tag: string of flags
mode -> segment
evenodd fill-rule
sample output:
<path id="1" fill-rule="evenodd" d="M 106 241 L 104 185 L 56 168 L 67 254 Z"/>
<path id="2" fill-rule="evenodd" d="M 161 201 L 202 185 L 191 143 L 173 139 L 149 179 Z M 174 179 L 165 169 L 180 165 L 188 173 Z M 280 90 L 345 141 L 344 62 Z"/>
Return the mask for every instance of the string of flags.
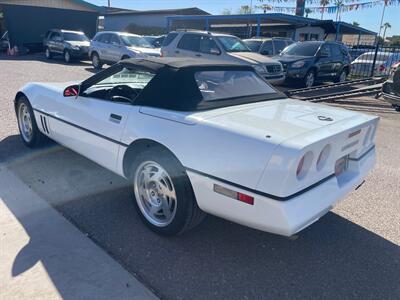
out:
<path id="1" fill-rule="evenodd" d="M 378 0 L 360 3 L 355 1 L 364 1 L 362 0 L 344 0 L 344 2 L 354 2 L 350 4 L 343 4 L 339 6 L 337 5 L 333 6 L 329 6 L 307 7 L 311 13 L 322 13 L 322 12 L 330 14 L 335 14 L 340 8 L 340 13 L 370 8 L 372 8 L 383 4 L 383 1 L 387 7 L 388 6 L 400 5 L 400 0 Z M 282 13 L 295 13 L 296 8 L 287 6 L 275 6 L 267 4 L 264 4 L 259 7 L 260 8 L 267 11 L 272 11 Z M 296 0 L 266 0 L 269 2 L 279 3 L 286 2 L 291 2 Z M 306 3 L 316 3 L 320 4 L 320 0 L 306 0 Z"/>

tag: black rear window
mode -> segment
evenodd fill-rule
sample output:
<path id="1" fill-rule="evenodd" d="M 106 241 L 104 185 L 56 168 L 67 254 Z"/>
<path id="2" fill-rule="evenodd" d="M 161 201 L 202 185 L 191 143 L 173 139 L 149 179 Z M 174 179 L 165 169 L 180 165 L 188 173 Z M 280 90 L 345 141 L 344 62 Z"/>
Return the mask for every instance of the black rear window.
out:
<path id="1" fill-rule="evenodd" d="M 177 37 L 178 33 L 173 32 L 175 33 L 169 33 L 165 39 L 163 41 L 162 46 L 167 46 Z"/>

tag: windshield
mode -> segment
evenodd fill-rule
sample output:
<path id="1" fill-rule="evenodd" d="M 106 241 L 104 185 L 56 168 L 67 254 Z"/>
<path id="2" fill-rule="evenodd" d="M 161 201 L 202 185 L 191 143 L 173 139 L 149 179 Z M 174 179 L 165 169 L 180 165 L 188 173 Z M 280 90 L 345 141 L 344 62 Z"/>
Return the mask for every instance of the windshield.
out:
<path id="1" fill-rule="evenodd" d="M 259 52 L 260 48 L 261 44 L 262 46 L 262 41 L 251 40 L 247 40 L 243 42 L 251 49 L 251 51 L 255 52 Z"/>
<path id="2" fill-rule="evenodd" d="M 84 34 L 76 33 L 67 32 L 63 32 L 63 37 L 65 41 L 89 41 L 89 40 Z"/>
<path id="3" fill-rule="evenodd" d="M 130 46 L 146 48 L 154 48 L 145 38 L 138 36 L 126 35 L 122 35 L 120 36 L 124 44 L 125 45 L 129 47 Z"/>
<path id="4" fill-rule="evenodd" d="M 121 71 L 97 83 L 92 87 L 108 85 L 112 86 L 117 85 L 128 85 L 133 88 L 141 88 L 145 87 L 154 76 L 155 74 L 148 72 L 123 68 Z"/>
<path id="5" fill-rule="evenodd" d="M 218 36 L 217 38 L 218 40 L 222 45 L 226 52 L 251 52 L 250 48 L 242 41 L 239 38 L 231 36 Z"/>
<path id="6" fill-rule="evenodd" d="M 318 50 L 321 44 L 319 43 L 315 43 L 299 42 L 290 45 L 281 52 L 280 55 L 289 55 L 308 56 L 314 56 Z"/>
<path id="7" fill-rule="evenodd" d="M 269 94 L 276 94 L 276 91 L 267 83 L 258 76 L 255 72 L 249 71 L 204 71 L 195 73 L 195 79 L 204 101 L 212 101 L 233 98 Z"/>

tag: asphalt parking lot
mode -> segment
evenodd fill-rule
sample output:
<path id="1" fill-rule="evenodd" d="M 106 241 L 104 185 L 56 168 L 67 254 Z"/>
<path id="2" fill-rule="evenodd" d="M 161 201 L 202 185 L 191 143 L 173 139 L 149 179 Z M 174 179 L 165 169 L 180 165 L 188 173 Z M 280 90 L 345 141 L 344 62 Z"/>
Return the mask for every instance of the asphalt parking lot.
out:
<path id="1" fill-rule="evenodd" d="M 316 223 L 292 238 L 286 238 L 254 230 L 211 216 L 199 227 L 185 235 L 171 238 L 160 237 L 147 230 L 136 214 L 130 200 L 130 188 L 124 180 L 69 150 L 55 144 L 33 151 L 24 147 L 19 137 L 12 100 L 19 87 L 30 81 L 55 81 L 59 82 L 85 79 L 94 72 L 89 62 L 66 65 L 60 60 L 45 61 L 39 54 L 16 58 L 0 57 L 0 163 L 6 163 L 12 172 L 105 250 L 125 268 L 159 296 L 166 299 L 286 299 L 322 298 L 327 299 L 400 299 L 400 291 L 400 115 L 384 102 L 370 98 L 352 99 L 333 104 L 381 116 L 381 121 L 377 136 L 377 165 L 362 187 L 350 195 L 332 211 Z"/>

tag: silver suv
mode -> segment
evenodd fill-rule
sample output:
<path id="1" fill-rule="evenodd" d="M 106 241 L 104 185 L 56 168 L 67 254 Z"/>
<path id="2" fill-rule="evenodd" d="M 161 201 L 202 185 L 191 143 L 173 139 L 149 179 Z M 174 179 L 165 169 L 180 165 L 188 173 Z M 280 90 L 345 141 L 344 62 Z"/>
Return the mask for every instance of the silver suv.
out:
<path id="1" fill-rule="evenodd" d="M 160 56 L 159 48 L 157 49 L 142 37 L 138 35 L 122 32 L 110 32 L 104 31 L 96 34 L 96 35 L 90 43 L 89 56 L 95 69 L 100 69 L 103 64 L 112 64 L 126 58 L 142 58 L 148 56 Z"/>
<path id="2" fill-rule="evenodd" d="M 239 38 L 231 35 L 214 33 L 203 31 L 178 31 L 170 32 L 164 40 L 161 50 L 161 54 L 166 57 L 171 56 L 177 57 L 181 56 L 186 57 L 199 57 L 213 60 L 222 60 L 245 63 L 253 66 L 256 71 L 269 82 L 273 84 L 280 84 L 284 82 L 285 78 L 282 66 L 280 62 L 257 53 L 252 52 Z"/>

